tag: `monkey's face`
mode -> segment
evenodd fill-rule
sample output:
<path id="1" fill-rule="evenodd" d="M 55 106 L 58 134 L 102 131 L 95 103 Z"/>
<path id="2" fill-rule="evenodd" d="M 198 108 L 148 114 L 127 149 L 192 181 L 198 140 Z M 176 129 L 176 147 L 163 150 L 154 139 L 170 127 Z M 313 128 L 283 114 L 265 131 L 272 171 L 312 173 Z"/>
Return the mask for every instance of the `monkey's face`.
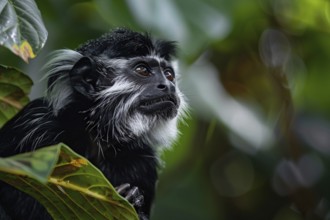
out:
<path id="1" fill-rule="evenodd" d="M 115 138 L 121 141 L 135 140 L 138 137 L 142 137 L 148 142 L 155 145 L 167 145 L 177 136 L 177 120 L 183 114 L 185 102 L 181 93 L 177 85 L 177 77 L 172 63 L 161 58 L 150 56 L 145 56 L 126 59 L 108 59 L 100 57 L 94 60 L 84 57 L 76 64 L 71 72 L 71 81 L 77 91 L 92 100 L 94 104 L 89 110 L 89 128 L 97 128 L 97 133 L 105 138 Z M 86 74 L 82 74 L 85 70 Z"/>
<path id="2" fill-rule="evenodd" d="M 128 61 L 127 80 L 133 83 L 138 87 L 143 88 L 141 94 L 137 97 L 136 104 L 136 110 L 145 115 L 158 116 L 164 119 L 169 119 L 173 118 L 178 114 L 178 110 L 180 105 L 180 99 L 177 92 L 176 81 L 176 76 L 173 68 L 171 64 L 167 61 L 154 58 L 150 57 L 146 57 L 142 58 L 136 58 Z"/>

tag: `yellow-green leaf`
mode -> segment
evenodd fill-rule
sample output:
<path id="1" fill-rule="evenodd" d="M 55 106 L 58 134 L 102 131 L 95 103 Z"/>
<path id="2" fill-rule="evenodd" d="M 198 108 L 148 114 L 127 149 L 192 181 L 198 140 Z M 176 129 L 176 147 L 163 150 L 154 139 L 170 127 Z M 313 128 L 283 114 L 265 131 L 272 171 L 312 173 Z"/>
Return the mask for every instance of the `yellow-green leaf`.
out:
<path id="1" fill-rule="evenodd" d="M 21 45 L 14 44 L 11 49 L 15 54 L 19 56 L 27 63 L 29 58 L 33 58 L 37 55 L 35 55 L 31 46 L 25 39 L 21 44 Z"/>
<path id="2" fill-rule="evenodd" d="M 61 143 L 57 145 L 43 148 L 33 152 L 2 159 L 0 157 L 0 180 L 4 181 L 37 199 L 42 204 L 43 204 L 54 219 L 84 219 L 88 220 L 92 219 L 103 220 L 138 220 L 137 214 L 132 206 L 118 194 L 102 173 L 86 159 L 75 153 L 69 148 Z"/>

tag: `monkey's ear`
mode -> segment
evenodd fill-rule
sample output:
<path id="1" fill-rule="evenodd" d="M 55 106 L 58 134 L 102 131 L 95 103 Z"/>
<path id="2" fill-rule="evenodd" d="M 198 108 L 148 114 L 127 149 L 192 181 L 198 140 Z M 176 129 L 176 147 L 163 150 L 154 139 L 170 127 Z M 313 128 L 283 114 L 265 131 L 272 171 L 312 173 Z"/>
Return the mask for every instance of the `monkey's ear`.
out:
<path id="1" fill-rule="evenodd" d="M 98 79 L 98 74 L 95 67 L 95 61 L 88 57 L 83 57 L 74 65 L 69 74 L 70 74 L 70 78 L 72 87 L 78 92 L 88 98 L 92 98 L 92 95 L 95 90 L 95 87 L 97 83 Z"/>

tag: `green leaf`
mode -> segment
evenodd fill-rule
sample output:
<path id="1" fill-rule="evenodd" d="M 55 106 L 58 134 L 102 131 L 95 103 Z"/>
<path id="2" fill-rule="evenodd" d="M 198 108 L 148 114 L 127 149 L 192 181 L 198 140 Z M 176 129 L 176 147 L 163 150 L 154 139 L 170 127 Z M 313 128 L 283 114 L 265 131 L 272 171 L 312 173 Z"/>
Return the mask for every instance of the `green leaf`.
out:
<path id="1" fill-rule="evenodd" d="M 12 117 L 26 104 L 27 104 L 29 100 L 28 95 L 33 84 L 32 80 L 26 75 L 13 68 L 11 68 L 0 65 L 0 127 L 7 121 Z"/>
<path id="2" fill-rule="evenodd" d="M 33 0 L 0 0 L 0 45 L 3 45 L 8 48 L 14 53 L 22 58 L 27 63 L 29 58 L 34 58 L 36 53 L 44 46 L 48 34 L 41 18 L 41 14 Z"/>
<path id="3" fill-rule="evenodd" d="M 99 219 L 138 220 L 137 214 L 132 206 L 116 192 L 114 188 L 108 181 L 103 174 L 86 159 L 73 152 L 72 150 L 63 144 L 59 144 L 54 146 L 43 148 L 36 151 L 2 159 L 0 159 L 0 179 L 37 199 L 42 204 L 43 204 L 54 219 Z"/>
<path id="4" fill-rule="evenodd" d="M 0 158 L 0 176 L 11 174 L 14 176 L 16 175 L 23 176 L 27 176 L 34 179 L 38 180 L 39 182 L 46 183 L 53 170 L 53 168 L 56 164 L 60 150 L 60 147 L 51 147 L 47 148 L 43 148 L 37 151 L 16 155 L 12 157 L 6 158 Z"/>

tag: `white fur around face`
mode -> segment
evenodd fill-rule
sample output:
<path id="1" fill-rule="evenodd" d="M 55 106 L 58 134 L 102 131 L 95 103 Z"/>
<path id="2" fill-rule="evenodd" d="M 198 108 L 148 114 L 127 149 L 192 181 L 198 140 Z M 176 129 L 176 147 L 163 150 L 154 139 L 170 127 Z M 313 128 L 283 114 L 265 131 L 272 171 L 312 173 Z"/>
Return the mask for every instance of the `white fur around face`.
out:
<path id="1" fill-rule="evenodd" d="M 132 116 L 131 116 L 128 122 L 128 128 L 134 135 L 138 137 L 142 137 L 145 141 L 147 143 L 152 146 L 157 148 L 162 147 L 169 148 L 176 139 L 178 135 L 177 122 L 177 117 L 170 119 L 161 119 L 154 116 L 150 116 L 144 115 L 140 113 L 136 113 Z"/>
<path id="2" fill-rule="evenodd" d="M 136 136 L 139 137 L 145 135 L 145 134 L 150 128 L 150 124 L 152 124 L 152 120 L 149 119 L 151 118 L 138 112 L 137 112 L 130 116 L 130 117 L 128 121 L 128 127 L 131 132 Z"/>
<path id="3" fill-rule="evenodd" d="M 160 147 L 169 148 L 175 140 L 176 140 L 179 133 L 177 127 L 177 117 L 174 118 L 169 120 L 156 122 L 151 128 L 149 134 L 147 135 L 149 142 L 150 143 L 154 143 L 156 147 Z"/>
<path id="4" fill-rule="evenodd" d="M 120 79 L 120 77 L 116 77 L 118 78 L 113 81 L 115 81 L 114 85 L 111 86 L 106 89 L 102 90 L 98 96 L 115 96 L 115 95 L 128 93 L 135 92 L 140 90 L 140 86 L 139 86 L 132 82 L 130 82 L 124 79 Z"/>

